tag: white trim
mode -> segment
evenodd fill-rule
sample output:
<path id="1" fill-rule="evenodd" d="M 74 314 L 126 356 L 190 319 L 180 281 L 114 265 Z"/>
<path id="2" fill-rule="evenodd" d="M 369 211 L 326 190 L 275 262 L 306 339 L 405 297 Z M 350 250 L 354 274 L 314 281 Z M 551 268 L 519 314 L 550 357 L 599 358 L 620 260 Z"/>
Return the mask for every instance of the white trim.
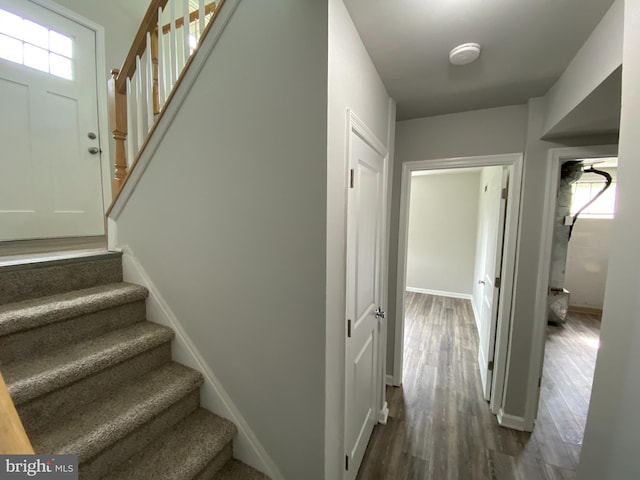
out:
<path id="1" fill-rule="evenodd" d="M 533 431 L 533 426 L 530 428 L 526 428 L 526 423 L 523 417 L 506 414 L 504 412 L 501 408 L 497 415 L 498 424 L 504 427 L 509 428 L 520 431 Z"/>
<path id="2" fill-rule="evenodd" d="M 101 150 L 100 157 L 103 209 L 104 213 L 110 206 L 112 199 L 111 171 L 110 166 L 111 160 L 109 142 L 110 135 L 109 128 L 107 90 L 106 51 L 105 30 L 103 26 L 51 0 L 29 0 L 29 1 L 68 19 L 94 32 L 95 36 L 96 87 L 98 122 L 98 132 L 100 143 L 99 147 Z M 105 235 L 108 235 L 108 226 L 105 221 Z"/>
<path id="3" fill-rule="evenodd" d="M 512 166 L 512 179 L 509 191 L 507 217 L 506 221 L 502 270 L 502 280 L 495 345 L 493 381 L 490 408 L 493 413 L 497 413 L 503 402 L 509 342 L 509 330 L 511 321 L 516 262 L 517 237 L 521 197 L 521 189 L 523 166 L 523 153 L 504 154 L 417 161 L 404 163 L 402 167 L 400 210 L 398 241 L 395 330 L 393 384 L 400 384 L 402 377 L 404 345 L 404 294 L 406 287 L 408 239 L 408 220 L 412 171 L 494 166 Z"/>
<path id="4" fill-rule="evenodd" d="M 524 418 L 525 426 L 532 428 L 537 413 L 540 394 L 538 385 L 542 374 L 546 336 L 547 314 L 547 298 L 549 283 L 552 243 L 557 192 L 560 174 L 560 166 L 565 161 L 578 159 L 612 157 L 618 155 L 617 145 L 554 148 L 549 150 L 547 160 L 547 172 L 545 196 L 542 212 L 541 252 L 537 269 L 538 273 L 532 337 L 532 344 L 527 384 L 527 393 Z"/>
<path id="5" fill-rule="evenodd" d="M 114 204 L 109 216 L 114 219 L 118 219 L 128 201 L 172 123 L 205 64 L 211 52 L 217 43 L 236 8 L 240 0 L 226 0 L 223 5 L 210 30 L 193 56 L 190 66 L 185 72 L 181 82 L 157 124 L 155 129 L 144 150 L 138 159 L 137 165 L 128 179 Z"/>
<path id="6" fill-rule="evenodd" d="M 268 454 L 242 414 L 224 388 L 200 353 L 163 297 L 129 246 L 125 245 L 120 249 L 123 253 L 123 280 L 145 286 L 150 291 L 146 303 L 148 320 L 170 327 L 176 333 L 172 346 L 172 355 L 173 359 L 202 373 L 204 377 L 204 383 L 201 389 L 201 402 L 202 406 L 221 416 L 230 420 L 236 425 L 238 432 L 234 440 L 234 456 L 244 462 L 265 473 L 274 480 L 285 480 L 283 475 Z"/>
<path id="7" fill-rule="evenodd" d="M 410 292 L 424 294 L 446 297 L 452 298 L 465 299 L 472 300 L 472 295 L 463 293 L 443 291 L 428 289 L 407 286 L 405 291 Z"/>
<path id="8" fill-rule="evenodd" d="M 392 375 L 388 374 L 386 374 L 385 377 L 385 383 L 386 385 L 395 386 L 400 386 L 400 384 L 398 384 L 394 383 L 394 379 Z"/>
<path id="9" fill-rule="evenodd" d="M 378 413 L 378 423 L 382 424 L 386 424 L 388 419 L 389 413 L 388 403 L 385 401 L 381 409 Z"/>

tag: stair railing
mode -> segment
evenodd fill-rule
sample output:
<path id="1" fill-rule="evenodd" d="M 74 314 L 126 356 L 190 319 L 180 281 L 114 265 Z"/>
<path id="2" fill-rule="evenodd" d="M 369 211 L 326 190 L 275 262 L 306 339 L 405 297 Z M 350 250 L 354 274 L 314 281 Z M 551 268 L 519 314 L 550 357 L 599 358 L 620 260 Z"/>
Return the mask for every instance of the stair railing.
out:
<path id="1" fill-rule="evenodd" d="M 0 454 L 33 454 L 34 451 L 22 424 L 3 378 L 0 373 Z"/>
<path id="2" fill-rule="evenodd" d="M 170 100 L 202 39 L 215 19 L 224 0 L 207 3 L 207 0 L 152 0 L 147 10 L 127 56 L 121 68 L 112 70 L 108 86 L 110 128 L 115 144 L 114 162 L 115 170 L 112 185 L 113 199 L 117 197 L 127 176 L 134 169 L 137 157 L 144 147 L 159 117 Z"/>

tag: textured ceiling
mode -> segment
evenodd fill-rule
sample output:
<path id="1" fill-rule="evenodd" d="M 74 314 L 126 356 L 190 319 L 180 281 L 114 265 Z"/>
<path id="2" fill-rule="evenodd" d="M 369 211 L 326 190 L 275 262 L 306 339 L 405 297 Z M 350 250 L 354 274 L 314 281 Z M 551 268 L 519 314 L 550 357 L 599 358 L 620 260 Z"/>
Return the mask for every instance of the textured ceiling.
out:
<path id="1" fill-rule="evenodd" d="M 612 0 L 344 0 L 363 41 L 390 94 L 398 103 L 398 120 L 506 105 L 524 103 L 529 98 L 544 95 L 560 75 L 611 5 Z M 483 49 L 480 59 L 472 64 L 458 67 L 448 64 L 448 53 L 454 46 L 469 42 L 481 43 Z"/>

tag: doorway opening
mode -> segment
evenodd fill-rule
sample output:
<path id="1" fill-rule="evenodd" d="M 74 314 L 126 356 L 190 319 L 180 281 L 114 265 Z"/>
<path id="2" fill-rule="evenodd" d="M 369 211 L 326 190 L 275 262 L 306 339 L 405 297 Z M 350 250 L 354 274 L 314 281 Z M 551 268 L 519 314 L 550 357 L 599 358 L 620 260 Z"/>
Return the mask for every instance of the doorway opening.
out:
<path id="1" fill-rule="evenodd" d="M 423 303 L 431 304 L 434 296 L 442 300 L 434 303 L 445 308 L 466 308 L 475 324 L 478 348 L 472 353 L 476 357 L 474 368 L 479 369 L 484 399 L 488 401 L 491 412 L 497 415 L 500 422 L 508 422 L 501 413 L 511 312 L 522 164 L 522 154 L 474 157 L 406 163 L 403 167 L 400 224 L 396 324 L 393 385 L 400 385 L 403 380 L 405 340 L 410 341 L 413 325 L 406 321 L 405 299 L 425 295 Z"/>
<path id="2" fill-rule="evenodd" d="M 610 244 L 615 208 L 617 171 L 617 157 L 574 156 L 561 158 L 552 169 L 556 180 L 555 202 L 548 211 L 553 223 L 548 260 L 548 290 L 542 373 L 536 424 L 533 435 L 550 439 L 553 444 L 558 466 L 574 471 L 579 458 L 590 401 L 593 376 L 599 343 L 600 325 L 604 300 Z"/>

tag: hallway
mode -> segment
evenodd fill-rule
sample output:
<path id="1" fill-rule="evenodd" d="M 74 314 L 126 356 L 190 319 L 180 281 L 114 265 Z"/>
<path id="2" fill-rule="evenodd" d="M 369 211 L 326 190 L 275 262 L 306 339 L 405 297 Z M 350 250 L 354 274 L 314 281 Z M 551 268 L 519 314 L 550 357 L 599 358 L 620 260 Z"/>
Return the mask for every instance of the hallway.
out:
<path id="1" fill-rule="evenodd" d="M 358 476 L 362 480 L 474 479 L 519 480 L 565 480 L 574 478 L 580 450 L 589 397 L 599 331 L 599 322 L 595 317 L 571 314 L 565 327 L 549 326 L 541 404 L 535 432 L 530 434 L 500 427 L 483 399 L 477 362 L 477 334 L 470 301 L 415 293 L 407 293 L 405 297 L 406 306 L 404 376 L 403 387 L 386 387 L 390 413 L 387 425 L 376 426 Z"/>

